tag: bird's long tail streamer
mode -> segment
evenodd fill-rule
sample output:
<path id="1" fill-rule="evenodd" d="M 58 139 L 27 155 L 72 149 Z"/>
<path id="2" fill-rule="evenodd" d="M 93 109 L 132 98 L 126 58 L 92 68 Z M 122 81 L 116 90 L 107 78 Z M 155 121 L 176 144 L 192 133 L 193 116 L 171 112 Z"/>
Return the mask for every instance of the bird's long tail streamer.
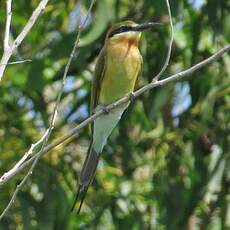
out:
<path id="1" fill-rule="evenodd" d="M 99 162 L 100 154 L 96 153 L 93 148 L 92 146 L 92 142 L 91 142 L 87 155 L 87 156 L 80 174 L 79 179 L 79 186 L 71 211 L 73 211 L 75 207 L 77 202 L 80 201 L 79 205 L 77 209 L 77 214 L 79 214 L 86 195 L 89 187 L 94 178 L 98 163 Z"/>

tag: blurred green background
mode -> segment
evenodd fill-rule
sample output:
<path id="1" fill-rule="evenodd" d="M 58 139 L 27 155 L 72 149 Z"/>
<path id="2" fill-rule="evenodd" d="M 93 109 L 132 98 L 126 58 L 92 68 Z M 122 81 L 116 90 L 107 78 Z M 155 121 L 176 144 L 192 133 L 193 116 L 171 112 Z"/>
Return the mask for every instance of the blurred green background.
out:
<path id="1" fill-rule="evenodd" d="M 195 73 L 188 79 L 149 91 L 136 100 L 125 113 L 119 125 L 113 132 L 106 146 L 94 181 L 89 191 L 80 216 L 69 213 L 77 186 L 77 178 L 86 153 L 90 138 L 89 128 L 83 128 L 75 138 L 53 150 L 40 160 L 32 175 L 16 199 L 13 206 L 0 224 L 0 229 L 103 229 L 109 230 L 118 229 L 155 229 L 159 230 L 196 229 L 221 230 L 230 228 L 229 162 L 230 138 L 230 57 L 226 55 L 219 61 L 208 66 Z M 49 120 L 59 88 L 66 63 L 74 42 L 79 19 L 83 20 L 91 1 L 82 1 L 82 8 L 77 0 L 68 0 L 64 1 L 52 0 L 10 61 L 18 61 L 30 58 L 33 62 L 8 66 L 0 86 L 0 176 L 12 167 L 42 134 L 49 124 Z M 168 17 L 165 1 L 137 0 L 98 0 L 95 5 L 86 24 L 80 40 L 79 48 L 70 68 L 55 129 L 50 140 L 55 140 L 88 116 L 90 86 L 96 58 L 103 44 L 106 31 L 112 23 L 128 19 L 138 22 L 155 21 L 164 23 L 162 27 L 145 33 L 142 38 L 141 50 L 144 61 L 142 74 L 137 87 L 145 85 L 159 72 L 166 56 L 169 39 Z M 163 78 L 189 67 L 206 58 L 230 41 L 230 2 L 226 0 L 179 0 L 170 1 L 173 19 L 175 34 L 170 64 Z M 17 36 L 39 2 L 38 0 L 13 1 L 13 11 L 11 31 L 11 40 Z M 0 190 L 0 211 L 2 212 L 8 203 L 17 183 L 22 179 L 26 171 L 15 177 Z M 5 1 L 0 1 L 0 22 L 1 40 L 3 36 L 5 18 Z M 1 41 L 0 54 L 3 51 Z"/>

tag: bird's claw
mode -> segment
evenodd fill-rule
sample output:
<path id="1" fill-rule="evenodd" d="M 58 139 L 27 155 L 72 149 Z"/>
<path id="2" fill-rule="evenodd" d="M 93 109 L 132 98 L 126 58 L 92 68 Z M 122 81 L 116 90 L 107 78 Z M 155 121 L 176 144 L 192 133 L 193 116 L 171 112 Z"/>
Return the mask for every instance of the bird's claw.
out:
<path id="1" fill-rule="evenodd" d="M 134 102 L 136 98 L 135 94 L 132 92 L 129 94 L 129 100 L 132 102 Z"/>
<path id="2" fill-rule="evenodd" d="M 105 105 L 102 109 L 105 114 L 109 114 L 110 112 L 110 111 Z"/>

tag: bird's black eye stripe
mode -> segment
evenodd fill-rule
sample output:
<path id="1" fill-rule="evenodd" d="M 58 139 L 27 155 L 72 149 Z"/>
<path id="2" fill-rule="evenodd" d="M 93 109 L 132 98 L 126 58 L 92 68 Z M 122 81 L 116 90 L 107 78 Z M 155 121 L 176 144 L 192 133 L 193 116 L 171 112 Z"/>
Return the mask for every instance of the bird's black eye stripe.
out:
<path id="1" fill-rule="evenodd" d="M 115 34 L 119 34 L 124 32 L 131 31 L 132 30 L 132 26 L 122 26 L 110 32 L 109 37 L 111 37 L 115 35 Z"/>

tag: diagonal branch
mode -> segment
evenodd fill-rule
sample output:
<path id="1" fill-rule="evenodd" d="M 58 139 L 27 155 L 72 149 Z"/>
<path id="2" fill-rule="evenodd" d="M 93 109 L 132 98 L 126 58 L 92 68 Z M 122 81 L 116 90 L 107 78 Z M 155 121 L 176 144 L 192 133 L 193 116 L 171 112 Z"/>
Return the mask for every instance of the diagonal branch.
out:
<path id="1" fill-rule="evenodd" d="M 230 44 L 223 48 L 218 51 L 208 58 L 185 70 L 170 76 L 162 80 L 157 80 L 159 81 L 149 83 L 133 93 L 134 97 L 138 97 L 144 93 L 154 88 L 166 85 L 166 84 L 183 79 L 184 79 L 202 68 L 216 61 L 222 57 L 226 53 L 230 51 Z M 74 128 L 69 130 L 67 133 L 55 141 L 48 145 L 41 151 L 25 162 L 18 168 L 15 170 L 10 170 L 6 173 L 0 178 L 0 187 L 7 183 L 9 180 L 19 173 L 24 169 L 33 163 L 37 156 L 41 157 L 42 156 L 49 151 L 75 135 L 79 132 L 79 130 L 83 128 L 95 120 L 95 119 L 103 114 L 105 110 L 101 110 L 86 119 Z M 130 100 L 130 96 L 127 96 L 107 106 L 106 109 L 110 111 L 118 106 L 127 102 Z"/>
<path id="2" fill-rule="evenodd" d="M 17 48 L 22 42 L 31 29 L 41 13 L 45 8 L 49 0 L 41 0 L 39 4 L 32 14 L 25 26 L 17 37 L 14 41 L 12 46 L 9 45 L 9 36 L 11 20 L 12 13 L 11 10 L 11 0 L 7 0 L 6 3 L 7 16 L 6 19 L 6 25 L 4 39 L 4 50 L 3 55 L 0 62 L 0 82 L 2 78 L 7 64 L 10 58 L 14 52 Z"/>

